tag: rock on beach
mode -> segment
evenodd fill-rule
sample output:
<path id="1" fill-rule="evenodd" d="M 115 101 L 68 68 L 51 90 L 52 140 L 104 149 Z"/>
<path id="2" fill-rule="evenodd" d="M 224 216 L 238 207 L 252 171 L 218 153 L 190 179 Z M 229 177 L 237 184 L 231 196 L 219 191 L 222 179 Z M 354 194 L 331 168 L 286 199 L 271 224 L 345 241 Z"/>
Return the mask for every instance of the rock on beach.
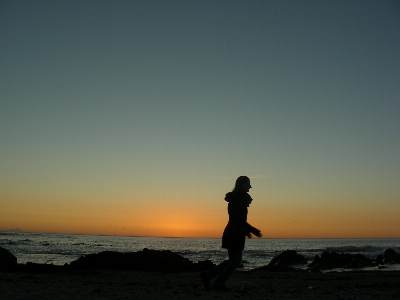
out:
<path id="1" fill-rule="evenodd" d="M 17 264 L 17 259 L 11 252 L 4 248 L 0 247 L 0 271 L 10 271 L 16 268 Z"/>
<path id="2" fill-rule="evenodd" d="M 201 271 L 212 267 L 215 265 L 210 261 L 202 261 L 195 263 L 169 250 L 150 250 L 145 247 L 142 251 L 125 253 L 109 251 L 101 252 L 97 254 L 90 254 L 82 257 L 70 263 L 70 267 L 74 269 L 88 270 L 89 269 L 108 269 L 121 270 L 142 271 L 165 272 L 169 273 L 174 272 Z"/>
<path id="3" fill-rule="evenodd" d="M 400 254 L 393 250 L 394 249 L 388 248 L 390 249 L 386 249 L 383 254 L 377 255 L 374 259 L 376 262 L 383 265 L 384 264 L 399 264 L 400 262 Z"/>
<path id="4" fill-rule="evenodd" d="M 324 251 L 321 256 L 316 255 L 313 261 L 309 266 L 309 270 L 329 270 L 337 268 L 342 268 L 353 269 L 369 267 L 377 267 L 378 265 L 389 264 L 395 264 L 400 263 L 400 254 L 396 252 L 392 249 L 386 249 L 383 255 L 379 255 L 375 258 L 371 259 L 361 254 L 338 253 L 333 251 Z"/>
<path id="5" fill-rule="evenodd" d="M 283 252 L 274 257 L 268 265 L 271 266 L 284 266 L 297 265 L 306 264 L 307 260 L 300 254 L 299 254 L 294 250 L 287 250 Z"/>

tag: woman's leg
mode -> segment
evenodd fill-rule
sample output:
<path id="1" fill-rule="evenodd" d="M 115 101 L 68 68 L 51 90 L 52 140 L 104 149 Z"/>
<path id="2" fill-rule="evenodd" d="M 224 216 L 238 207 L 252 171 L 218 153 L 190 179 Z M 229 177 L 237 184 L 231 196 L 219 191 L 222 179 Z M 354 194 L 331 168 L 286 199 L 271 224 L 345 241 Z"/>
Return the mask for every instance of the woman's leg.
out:
<path id="1" fill-rule="evenodd" d="M 219 284 L 224 284 L 224 283 L 231 275 L 237 267 L 241 264 L 242 260 L 242 250 L 228 249 L 229 259 L 229 260 L 224 266 L 223 270 L 222 270 L 217 278 L 216 282 Z"/>
<path id="2" fill-rule="evenodd" d="M 215 277 L 223 271 L 230 262 L 229 260 L 224 260 L 224 261 L 220 263 L 220 264 L 205 272 L 209 278 L 210 280 Z"/>
<path id="3" fill-rule="evenodd" d="M 209 289 L 209 284 L 212 278 L 216 277 L 219 274 L 223 271 L 230 262 L 229 260 L 224 260 L 223 262 L 207 271 L 204 271 L 200 273 L 200 274 L 202 281 L 203 284 L 206 289 Z"/>

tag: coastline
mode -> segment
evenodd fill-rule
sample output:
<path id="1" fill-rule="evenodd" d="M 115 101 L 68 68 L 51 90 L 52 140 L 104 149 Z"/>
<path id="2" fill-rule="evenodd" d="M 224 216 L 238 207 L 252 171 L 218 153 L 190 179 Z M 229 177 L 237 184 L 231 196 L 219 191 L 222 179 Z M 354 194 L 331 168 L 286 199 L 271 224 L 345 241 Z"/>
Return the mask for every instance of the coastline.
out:
<path id="1" fill-rule="evenodd" d="M 304 272 L 273 272 L 264 270 L 242 271 L 236 271 L 226 284 L 233 290 L 227 291 L 205 290 L 201 283 L 198 272 L 167 273 L 134 271 L 103 270 L 99 271 L 85 271 L 62 272 L 48 273 L 16 272 L 5 273 L 0 272 L 0 293 L 7 299 L 136 299 L 277 299 L 396 299 L 400 294 L 400 271 L 359 271 L 318 273 Z"/>
<path id="2" fill-rule="evenodd" d="M 170 250 L 183 256 L 194 262 L 199 261 L 210 260 L 216 263 L 226 259 L 226 251 L 220 247 L 220 239 L 186 238 L 166 238 L 103 236 L 83 235 L 15 233 L 0 235 L 0 246 L 5 248 L 18 257 L 18 262 L 23 264 L 29 262 L 44 264 L 49 263 L 60 265 L 68 264 L 82 256 L 107 251 L 130 252 L 140 251 L 145 248 L 157 250 Z M 287 249 L 292 249 L 303 255 L 310 264 L 316 255 L 320 255 L 325 251 L 335 251 L 341 253 L 360 253 L 371 258 L 383 253 L 385 249 L 392 248 L 400 254 L 400 239 L 289 239 L 247 239 L 246 248 L 243 254 L 244 267 L 246 271 L 268 264 L 274 256 Z"/>
<path id="3" fill-rule="evenodd" d="M 354 269 L 343 272 L 329 271 L 325 267 L 329 267 L 331 262 L 343 263 L 343 258 L 359 261 L 365 259 L 359 254 L 354 255 L 327 252 L 314 262 L 318 263 L 317 268 L 310 268 L 303 270 L 290 267 L 294 262 L 293 258 L 305 259 L 292 250 L 288 250 L 279 254 L 266 266 L 247 271 L 237 269 L 226 283 L 230 291 L 207 290 L 203 287 L 199 271 L 213 267 L 211 261 L 198 262 L 194 263 L 183 257 L 168 250 L 144 250 L 130 253 L 104 252 L 84 256 L 68 265 L 38 264 L 33 263 L 17 264 L 17 258 L 4 248 L 2 252 L 2 272 L 0 272 L 0 295 L 8 299 L 150 299 L 278 299 L 398 299 L 400 292 L 400 271 Z M 388 249 L 381 258 L 382 262 L 390 263 L 389 259 L 397 259 L 399 254 Z"/>

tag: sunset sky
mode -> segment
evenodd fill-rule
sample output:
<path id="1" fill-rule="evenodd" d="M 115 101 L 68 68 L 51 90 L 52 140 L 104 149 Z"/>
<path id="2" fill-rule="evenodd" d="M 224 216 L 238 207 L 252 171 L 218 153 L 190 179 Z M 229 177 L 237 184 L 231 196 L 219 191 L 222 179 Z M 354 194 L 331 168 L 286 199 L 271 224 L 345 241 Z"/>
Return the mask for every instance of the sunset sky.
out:
<path id="1" fill-rule="evenodd" d="M 261 230 L 265 238 L 346 238 L 385 237 L 400 238 L 400 1 L 153 1 L 0 1 L 0 230 L 21 229 L 25 231 L 140 236 L 220 237 L 228 219 L 224 195 L 232 189 L 236 178 L 244 174 L 251 178 L 253 203 L 249 208 L 248 222 Z"/>

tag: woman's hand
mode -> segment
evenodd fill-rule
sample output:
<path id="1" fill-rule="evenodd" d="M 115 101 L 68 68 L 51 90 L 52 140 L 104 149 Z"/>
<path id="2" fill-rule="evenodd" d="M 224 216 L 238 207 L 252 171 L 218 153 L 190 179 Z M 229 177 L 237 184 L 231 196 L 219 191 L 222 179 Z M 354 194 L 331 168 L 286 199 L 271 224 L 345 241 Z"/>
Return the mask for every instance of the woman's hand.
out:
<path id="1" fill-rule="evenodd" d="M 262 234 L 260 230 L 254 227 L 251 227 L 250 232 L 256 236 L 258 237 L 262 237 Z"/>
<path id="2" fill-rule="evenodd" d="M 261 238 L 262 237 L 262 233 L 259 231 L 256 233 L 253 234 L 256 235 L 256 236 Z"/>

